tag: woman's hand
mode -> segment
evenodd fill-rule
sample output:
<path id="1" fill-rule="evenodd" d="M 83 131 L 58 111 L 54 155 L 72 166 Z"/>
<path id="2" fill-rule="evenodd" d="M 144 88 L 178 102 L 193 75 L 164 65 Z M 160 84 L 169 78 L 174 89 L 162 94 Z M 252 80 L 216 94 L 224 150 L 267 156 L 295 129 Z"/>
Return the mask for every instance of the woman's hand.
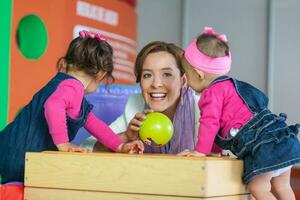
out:
<path id="1" fill-rule="evenodd" d="M 123 143 L 118 147 L 117 152 L 126 153 L 132 153 L 130 154 L 137 153 L 142 154 L 144 150 L 144 146 L 142 141 L 138 140 L 136 140 L 134 141 L 126 143 Z"/>
<path id="2" fill-rule="evenodd" d="M 80 152 L 84 153 L 89 152 L 89 150 L 85 148 L 83 148 L 68 142 L 68 143 L 57 144 L 56 147 L 57 147 L 59 151 L 68 152 Z"/>
<path id="3" fill-rule="evenodd" d="M 205 157 L 206 155 L 197 151 L 193 150 L 185 149 L 185 150 L 177 154 L 179 156 L 196 157 Z"/>
<path id="4" fill-rule="evenodd" d="M 146 108 L 142 113 L 136 113 L 134 117 L 130 122 L 127 129 L 126 134 L 128 141 L 132 141 L 138 139 L 138 135 L 139 131 L 144 119 L 146 119 L 146 114 L 147 114 L 154 111 Z"/>

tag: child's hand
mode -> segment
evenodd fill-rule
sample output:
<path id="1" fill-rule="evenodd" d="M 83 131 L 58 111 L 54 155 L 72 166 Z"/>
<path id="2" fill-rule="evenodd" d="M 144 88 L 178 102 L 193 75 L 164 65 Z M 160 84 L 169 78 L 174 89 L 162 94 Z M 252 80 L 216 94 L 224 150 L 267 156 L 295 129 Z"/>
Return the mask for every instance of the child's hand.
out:
<path id="1" fill-rule="evenodd" d="M 144 150 L 144 146 L 142 141 L 138 140 L 137 140 L 130 142 L 121 144 L 118 148 L 117 151 L 117 152 L 128 153 L 137 153 L 142 154 Z"/>
<path id="2" fill-rule="evenodd" d="M 220 153 L 210 153 L 209 156 L 214 157 L 221 157 L 223 155 Z"/>
<path id="3" fill-rule="evenodd" d="M 85 148 L 80 147 L 71 143 L 61 143 L 63 144 L 58 144 L 56 145 L 59 151 L 70 152 L 81 152 L 85 153 L 90 151 L 89 150 Z"/>
<path id="4" fill-rule="evenodd" d="M 126 134 L 129 141 L 132 141 L 138 139 L 138 133 L 141 125 L 142 125 L 143 121 L 146 117 L 146 114 L 154 111 L 152 110 L 146 109 L 142 112 L 144 113 L 136 113 L 134 117 L 130 122 L 127 129 Z"/>
<path id="5" fill-rule="evenodd" d="M 178 154 L 176 155 L 180 156 L 195 157 L 205 157 L 206 155 L 197 151 L 193 150 L 191 150 L 185 149 L 185 150 L 181 152 Z"/>

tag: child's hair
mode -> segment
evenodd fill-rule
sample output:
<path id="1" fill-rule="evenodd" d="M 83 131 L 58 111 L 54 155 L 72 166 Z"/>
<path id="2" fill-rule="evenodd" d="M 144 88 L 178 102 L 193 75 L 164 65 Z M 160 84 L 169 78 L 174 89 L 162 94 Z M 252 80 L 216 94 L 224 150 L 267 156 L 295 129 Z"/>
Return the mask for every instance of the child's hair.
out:
<path id="1" fill-rule="evenodd" d="M 165 52 L 169 53 L 174 56 L 175 60 L 176 60 L 177 66 L 180 71 L 181 77 L 184 73 L 184 70 L 182 66 L 181 61 L 183 54 L 183 50 L 179 47 L 172 43 L 168 43 L 160 41 L 155 41 L 148 44 L 138 53 L 135 64 L 134 69 L 135 74 L 136 78 L 136 82 L 138 83 L 141 81 L 141 77 L 143 69 L 143 65 L 148 55 L 152 53 L 161 52 Z"/>
<path id="2" fill-rule="evenodd" d="M 229 48 L 228 44 L 217 37 L 218 36 L 206 34 L 201 34 L 197 39 L 197 48 L 204 54 L 210 57 L 219 57 L 228 56 L 229 54 Z"/>
<path id="3" fill-rule="evenodd" d="M 208 74 L 218 75 L 222 75 L 226 74 L 230 71 L 232 59 L 231 58 L 231 54 L 227 43 L 227 39 L 226 35 L 215 32 L 212 27 L 205 27 L 203 33 L 196 39 L 195 39 L 189 44 L 185 50 L 184 56 L 187 62 L 194 68 Z"/>
<path id="4" fill-rule="evenodd" d="M 72 40 L 64 57 L 60 58 L 57 63 L 57 68 L 61 71 L 62 69 L 67 72 L 70 70 L 77 70 L 82 71 L 89 75 L 94 76 L 101 70 L 107 72 L 106 76 L 107 82 L 110 77 L 113 81 L 114 79 L 112 75 L 113 67 L 113 50 L 111 46 L 105 41 L 100 40 L 96 38 L 88 37 L 78 37 Z"/>

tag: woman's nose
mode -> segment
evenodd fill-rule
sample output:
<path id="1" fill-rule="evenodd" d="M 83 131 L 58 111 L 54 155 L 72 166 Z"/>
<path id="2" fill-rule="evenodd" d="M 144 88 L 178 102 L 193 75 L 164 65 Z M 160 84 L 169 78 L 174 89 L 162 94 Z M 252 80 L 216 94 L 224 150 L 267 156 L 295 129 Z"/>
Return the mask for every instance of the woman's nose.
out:
<path id="1" fill-rule="evenodd" d="M 163 83 L 161 79 L 162 78 L 156 77 L 155 76 L 152 82 L 152 86 L 156 88 L 157 87 L 159 87 L 163 85 Z"/>

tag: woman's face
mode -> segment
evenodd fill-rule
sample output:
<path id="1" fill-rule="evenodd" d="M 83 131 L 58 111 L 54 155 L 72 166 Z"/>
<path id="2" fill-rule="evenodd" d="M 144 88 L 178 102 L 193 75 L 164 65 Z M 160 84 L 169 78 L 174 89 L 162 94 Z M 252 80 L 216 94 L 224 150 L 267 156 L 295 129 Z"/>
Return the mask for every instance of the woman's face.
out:
<path id="1" fill-rule="evenodd" d="M 180 92 L 185 82 L 185 78 L 180 75 L 180 71 L 178 67 L 174 56 L 167 52 L 162 51 L 160 52 L 150 53 L 146 58 L 144 62 L 141 76 L 141 80 L 140 85 L 141 85 L 142 93 L 146 103 L 150 106 L 149 107 L 155 111 L 164 113 L 170 117 L 175 113 L 180 97 Z"/>

